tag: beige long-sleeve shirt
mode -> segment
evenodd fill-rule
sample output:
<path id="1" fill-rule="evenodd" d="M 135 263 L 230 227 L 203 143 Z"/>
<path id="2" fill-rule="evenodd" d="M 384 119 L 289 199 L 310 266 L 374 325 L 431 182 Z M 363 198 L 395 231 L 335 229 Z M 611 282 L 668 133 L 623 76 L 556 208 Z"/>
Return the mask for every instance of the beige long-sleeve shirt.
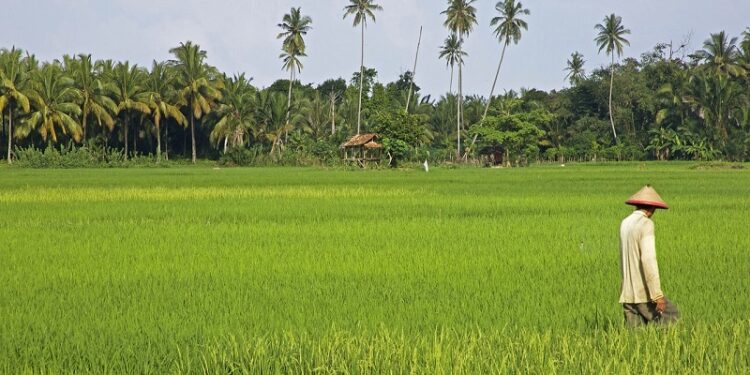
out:
<path id="1" fill-rule="evenodd" d="M 655 246 L 654 223 L 644 212 L 637 210 L 622 221 L 620 231 L 621 268 L 622 278 L 620 303 L 643 303 L 656 300 L 664 296 L 661 289 Z"/>

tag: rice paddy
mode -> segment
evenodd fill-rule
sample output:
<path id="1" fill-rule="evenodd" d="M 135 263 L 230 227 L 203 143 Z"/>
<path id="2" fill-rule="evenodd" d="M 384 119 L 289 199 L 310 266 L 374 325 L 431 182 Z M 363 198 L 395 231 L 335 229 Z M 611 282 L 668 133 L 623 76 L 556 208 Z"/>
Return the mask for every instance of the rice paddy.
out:
<path id="1" fill-rule="evenodd" d="M 747 293 L 750 271 L 750 174 L 747 170 L 693 169 L 690 164 L 617 164 L 532 167 L 515 169 L 437 169 L 428 173 L 413 171 L 333 171 L 313 169 L 250 169 L 0 170 L 0 373 L 240 373 L 750 373 L 750 298 Z M 622 202 L 645 183 L 652 183 L 673 208 L 654 216 L 663 290 L 679 307 L 684 318 L 672 328 L 624 329 L 619 298 L 618 225 L 631 210 Z"/>

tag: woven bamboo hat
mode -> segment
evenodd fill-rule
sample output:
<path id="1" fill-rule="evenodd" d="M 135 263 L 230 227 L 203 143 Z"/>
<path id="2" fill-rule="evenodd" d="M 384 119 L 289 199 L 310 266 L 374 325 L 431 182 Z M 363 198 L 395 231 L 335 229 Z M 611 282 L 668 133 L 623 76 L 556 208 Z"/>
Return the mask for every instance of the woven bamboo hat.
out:
<path id="1" fill-rule="evenodd" d="M 666 202 L 664 202 L 654 188 L 649 185 L 646 185 L 639 191 L 628 199 L 625 203 L 630 205 L 639 206 L 650 206 L 662 209 L 668 209 L 669 207 Z"/>

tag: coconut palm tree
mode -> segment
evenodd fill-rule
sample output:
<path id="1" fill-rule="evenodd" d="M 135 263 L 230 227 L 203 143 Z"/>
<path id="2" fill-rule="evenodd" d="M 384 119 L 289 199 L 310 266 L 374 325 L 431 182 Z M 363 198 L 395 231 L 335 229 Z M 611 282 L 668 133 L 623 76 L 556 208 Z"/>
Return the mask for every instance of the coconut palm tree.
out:
<path id="1" fill-rule="evenodd" d="M 440 14 L 446 14 L 446 20 L 444 24 L 448 29 L 462 41 L 469 35 L 477 23 L 476 14 L 476 9 L 472 4 L 477 0 L 449 0 L 447 9 Z M 461 136 L 463 113 L 462 75 L 463 58 L 458 62 L 459 72 L 458 79 L 457 122 L 457 146 L 456 153 L 457 161 L 461 156 Z"/>
<path id="2" fill-rule="evenodd" d="M 219 119 L 210 135 L 211 142 L 217 144 L 223 141 L 223 148 L 225 154 L 229 146 L 234 147 L 238 147 L 244 145 L 247 140 L 247 136 L 252 129 L 255 119 L 255 91 L 244 74 L 240 74 L 225 80 L 226 84 L 223 90 L 223 96 L 222 101 L 216 112 Z"/>
<path id="3" fill-rule="evenodd" d="M 151 114 L 151 109 L 149 106 L 149 94 L 145 89 L 147 74 L 144 70 L 136 65 L 130 66 L 128 61 L 116 64 L 111 73 L 112 83 L 115 89 L 114 95 L 114 99 L 117 104 L 117 113 L 123 115 L 123 125 L 124 145 L 125 159 L 129 154 L 129 147 L 128 140 L 131 117 L 134 112 L 143 115 L 147 115 Z"/>
<path id="4" fill-rule="evenodd" d="M 145 86 L 148 106 L 151 110 L 151 115 L 156 132 L 157 138 L 157 162 L 161 162 L 161 123 L 163 119 L 174 119 L 180 126 L 187 127 L 187 120 L 180 109 L 179 99 L 173 85 L 176 79 L 174 70 L 169 67 L 166 63 L 159 63 L 153 61 L 151 70 L 145 82 Z"/>
<path id="5" fill-rule="evenodd" d="M 47 64 L 34 73 L 28 97 L 31 105 L 30 116 L 23 121 L 16 129 L 14 135 L 18 138 L 25 138 L 34 130 L 38 131 L 42 139 L 50 144 L 58 142 L 58 132 L 68 136 L 77 142 L 81 139 L 82 129 L 76 118 L 81 115 L 81 109 L 79 105 L 81 98 L 79 91 L 75 89 L 72 79 L 64 75 L 59 65 L 55 64 Z"/>
<path id="6" fill-rule="evenodd" d="M 459 39 L 455 34 L 451 34 L 444 42 L 444 43 L 441 47 L 439 57 L 446 60 L 446 65 L 451 67 L 451 76 L 449 88 L 449 93 L 452 94 L 453 81 L 454 75 L 454 69 L 455 65 L 463 63 L 463 57 L 468 55 L 463 50 L 463 40 Z"/>
<path id="7" fill-rule="evenodd" d="M 211 112 L 211 105 L 221 98 L 220 83 L 216 81 L 216 69 L 205 64 L 207 53 L 197 45 L 189 41 L 169 51 L 176 57 L 175 65 L 177 73 L 177 81 L 178 93 L 184 105 L 186 105 L 190 115 L 191 138 L 192 144 L 192 162 L 196 164 L 197 158 L 195 131 L 195 118 L 201 119 L 205 115 Z"/>
<path id="8" fill-rule="evenodd" d="M 354 27 L 361 26 L 361 57 L 359 95 L 358 115 L 357 124 L 357 134 L 360 134 L 361 128 L 362 99 L 364 83 L 363 85 L 364 73 L 364 35 L 368 17 L 375 23 L 375 11 L 381 11 L 383 8 L 379 5 L 374 3 L 373 0 L 349 0 L 350 4 L 344 8 L 345 11 L 344 18 L 351 15 L 354 15 L 353 25 Z"/>
<path id="9" fill-rule="evenodd" d="M 277 35 L 277 39 L 283 39 L 282 49 L 283 53 L 280 57 L 284 62 L 283 67 L 290 73 L 287 108 L 291 108 L 293 81 L 294 83 L 296 74 L 301 73 L 303 66 L 298 57 L 306 57 L 306 45 L 303 37 L 311 30 L 312 19 L 308 16 L 302 16 L 300 7 L 296 8 L 292 7 L 289 14 L 285 14 L 283 18 L 283 22 L 277 25 L 283 30 Z M 287 122 L 289 119 L 289 114 L 287 114 Z"/>
<path id="10" fill-rule="evenodd" d="M 81 125 L 83 132 L 83 138 L 86 138 L 88 118 L 93 115 L 96 119 L 99 126 L 105 126 L 111 131 L 114 126 L 113 114 L 117 113 L 118 109 L 117 105 L 110 96 L 115 90 L 111 83 L 105 84 L 96 73 L 95 68 L 90 55 L 80 54 L 74 62 L 72 66 L 71 73 L 73 79 L 82 99 L 81 106 L 82 113 L 81 118 Z"/>
<path id="11" fill-rule="evenodd" d="M 723 30 L 721 32 L 713 34 L 704 43 L 703 49 L 696 52 L 695 56 L 702 60 L 709 66 L 714 68 L 717 74 L 730 75 L 736 77 L 743 75 L 744 71 L 737 63 L 739 51 L 737 46 L 738 38 L 729 38 Z"/>
<path id="12" fill-rule="evenodd" d="M 629 45 L 630 43 L 624 36 L 630 34 L 630 30 L 625 28 L 622 23 L 622 18 L 613 14 L 605 17 L 602 24 L 596 24 L 595 29 L 599 32 L 595 40 L 599 48 L 599 52 L 605 50 L 611 57 L 610 74 L 609 107 L 609 113 L 610 121 L 615 141 L 617 140 L 617 134 L 615 128 L 613 117 L 612 98 L 614 79 L 614 74 L 615 54 L 618 57 L 622 55 L 624 45 Z"/>
<path id="13" fill-rule="evenodd" d="M 0 50 L 0 120 L 7 106 L 8 112 L 8 141 L 7 160 L 8 164 L 12 164 L 12 143 L 14 107 L 19 109 L 25 113 L 30 112 L 30 103 L 27 95 L 28 73 L 22 57 L 23 51 L 14 47 L 9 50 L 6 49 Z"/>
<path id="14" fill-rule="evenodd" d="M 564 79 L 568 79 L 571 85 L 577 85 L 586 78 L 586 75 L 584 67 L 586 61 L 583 59 L 583 55 L 578 52 L 574 52 L 571 57 L 567 62 L 567 66 L 564 70 L 568 72 Z"/>
<path id="15" fill-rule="evenodd" d="M 482 118 L 486 117 L 490 106 L 503 61 L 507 46 L 512 42 L 517 45 L 522 36 L 522 30 L 528 30 L 528 24 L 520 17 L 523 15 L 530 15 L 530 10 L 523 8 L 523 4 L 514 0 L 505 0 L 497 3 L 495 8 L 500 14 L 500 16 L 494 17 L 491 21 L 491 26 L 496 26 L 494 31 L 496 36 L 503 45 L 499 63 L 492 87 Z"/>

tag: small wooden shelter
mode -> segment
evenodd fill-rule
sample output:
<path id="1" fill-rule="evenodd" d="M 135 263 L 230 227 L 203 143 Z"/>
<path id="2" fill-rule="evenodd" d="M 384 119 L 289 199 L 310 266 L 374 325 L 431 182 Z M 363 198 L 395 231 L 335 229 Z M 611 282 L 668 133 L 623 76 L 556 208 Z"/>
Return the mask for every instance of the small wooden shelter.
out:
<path id="1" fill-rule="evenodd" d="M 344 161 L 353 162 L 364 168 L 368 162 L 380 162 L 382 154 L 382 144 L 378 142 L 380 138 L 376 133 L 367 133 L 353 136 L 340 146 L 344 153 Z"/>

